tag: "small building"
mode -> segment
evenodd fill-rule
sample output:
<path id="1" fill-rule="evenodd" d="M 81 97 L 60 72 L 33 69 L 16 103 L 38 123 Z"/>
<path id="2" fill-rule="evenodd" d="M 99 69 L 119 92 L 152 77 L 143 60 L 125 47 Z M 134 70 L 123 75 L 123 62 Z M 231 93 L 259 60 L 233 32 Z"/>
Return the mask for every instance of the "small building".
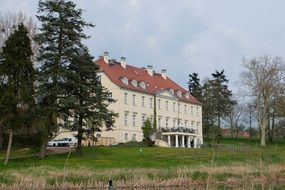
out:
<path id="1" fill-rule="evenodd" d="M 100 68 L 98 76 L 101 81 L 102 85 L 108 89 L 110 98 L 111 97 L 117 101 L 108 107 L 119 115 L 115 122 L 115 128 L 111 131 L 104 131 L 96 133 L 96 137 L 109 137 L 114 138 L 114 143 L 122 143 L 130 141 L 142 141 L 143 137 L 142 128 L 147 117 L 152 121 L 156 119 L 157 123 L 157 127 L 161 132 L 161 138 L 171 146 L 180 147 L 195 147 L 203 143 L 202 126 L 202 104 L 186 90 L 170 79 L 167 75 L 166 69 L 162 69 L 160 73 L 154 71 L 153 66 L 149 65 L 145 67 L 140 68 L 127 64 L 125 56 L 119 61 L 109 58 L 108 51 L 95 62 Z M 154 119 L 154 107 L 156 103 L 156 117 Z"/>

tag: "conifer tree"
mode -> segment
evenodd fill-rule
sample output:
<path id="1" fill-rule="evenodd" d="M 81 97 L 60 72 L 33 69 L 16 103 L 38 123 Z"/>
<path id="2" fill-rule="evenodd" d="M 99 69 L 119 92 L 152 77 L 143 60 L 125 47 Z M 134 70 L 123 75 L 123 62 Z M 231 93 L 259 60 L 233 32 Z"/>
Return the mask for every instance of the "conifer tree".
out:
<path id="1" fill-rule="evenodd" d="M 67 101 L 65 101 L 68 95 L 69 91 L 67 88 L 67 78 L 71 73 L 70 68 L 71 60 L 82 47 L 82 40 L 89 38 L 83 32 L 84 27 L 94 26 L 93 25 L 84 21 L 82 17 L 82 10 L 76 8 L 76 5 L 72 1 L 60 0 L 45 0 L 47 1 L 40 0 L 39 2 L 37 19 L 41 22 L 40 32 L 35 38 L 36 42 L 40 45 L 38 60 L 40 66 L 38 78 L 39 84 L 38 92 L 39 96 L 39 101 L 45 122 L 45 126 L 42 130 L 42 138 L 41 157 L 44 157 L 46 145 L 49 137 L 52 131 L 57 130 L 58 125 L 56 119 L 63 116 L 68 111 L 67 107 L 69 106 Z"/>
<path id="2" fill-rule="evenodd" d="M 212 105 L 214 108 L 214 114 L 217 118 L 218 126 L 219 128 L 221 124 L 221 118 L 225 116 L 230 113 L 232 106 L 236 104 L 236 101 L 232 99 L 232 90 L 231 92 L 228 88 L 228 83 L 229 81 L 226 77 L 224 73 L 224 69 L 220 72 L 216 71 L 215 73 L 212 73 L 213 79 L 211 82 L 213 97 L 213 105 Z"/>
<path id="3" fill-rule="evenodd" d="M 105 126 L 110 130 L 113 126 L 114 122 L 114 117 L 117 115 L 108 109 L 108 105 L 115 101 L 109 96 L 109 92 L 102 86 L 97 74 L 99 70 L 98 66 L 92 61 L 92 57 L 89 53 L 87 48 L 83 47 L 80 51 L 76 52 L 75 56 L 73 57 L 69 68 L 71 72 L 67 77 L 68 97 L 65 99 L 67 107 L 69 111 L 69 115 L 78 120 L 73 123 L 72 129 L 78 131 L 77 137 L 78 141 L 77 150 L 80 155 L 82 155 L 81 147 L 81 143 L 83 136 L 93 136 L 95 131 L 100 131 L 100 127 Z"/>
<path id="4" fill-rule="evenodd" d="M 189 91 L 197 100 L 201 101 L 202 97 L 202 88 L 200 84 L 200 78 L 199 78 L 197 73 L 191 73 L 193 74 L 189 74 L 189 80 L 188 85 Z"/>
<path id="5" fill-rule="evenodd" d="M 31 42 L 28 36 L 28 31 L 26 27 L 22 24 L 20 24 L 17 29 L 11 34 L 5 43 L 1 57 L 0 66 L 1 90 L 0 106 L 1 114 L 1 125 L 6 127 L 4 128 L 9 131 L 9 139 L 6 156 L 5 163 L 6 165 L 8 163 L 9 157 L 10 152 L 12 143 L 13 133 L 18 131 L 24 127 L 30 126 L 32 121 L 32 116 L 34 105 L 34 88 L 33 86 L 35 73 L 31 59 L 32 55 Z"/>

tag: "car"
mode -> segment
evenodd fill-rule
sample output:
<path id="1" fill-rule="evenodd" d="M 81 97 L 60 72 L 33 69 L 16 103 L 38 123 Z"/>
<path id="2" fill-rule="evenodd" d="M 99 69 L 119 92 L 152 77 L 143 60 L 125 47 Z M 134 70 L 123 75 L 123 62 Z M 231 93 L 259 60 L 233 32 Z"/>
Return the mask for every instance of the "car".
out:
<path id="1" fill-rule="evenodd" d="M 54 139 L 54 140 L 48 142 L 47 146 L 48 144 L 48 146 L 57 147 L 58 145 L 59 140 L 58 139 Z"/>
<path id="2" fill-rule="evenodd" d="M 77 138 L 73 137 L 67 137 L 69 138 L 64 138 L 58 141 L 58 146 L 62 147 L 66 147 L 75 146 L 77 145 Z"/>

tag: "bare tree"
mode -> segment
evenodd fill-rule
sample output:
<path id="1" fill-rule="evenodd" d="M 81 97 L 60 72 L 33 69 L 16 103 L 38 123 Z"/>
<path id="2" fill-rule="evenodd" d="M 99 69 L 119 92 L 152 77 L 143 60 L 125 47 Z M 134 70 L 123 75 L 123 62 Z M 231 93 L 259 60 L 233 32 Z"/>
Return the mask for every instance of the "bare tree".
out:
<path id="1" fill-rule="evenodd" d="M 229 113 L 226 117 L 222 118 L 230 125 L 231 131 L 231 136 L 233 139 L 234 135 L 236 139 L 237 138 L 239 129 L 239 122 L 242 114 L 244 110 L 244 106 L 240 104 L 235 104 L 234 106 L 233 104 Z"/>
<path id="2" fill-rule="evenodd" d="M 249 88 L 249 95 L 255 99 L 257 118 L 260 130 L 260 145 L 264 147 L 265 145 L 266 129 L 268 125 L 268 120 L 269 114 L 272 104 L 274 97 L 277 97 L 283 82 L 283 69 L 284 67 L 282 59 L 279 57 L 275 57 L 273 58 L 267 55 L 257 58 L 253 58 L 249 60 L 244 60 L 243 62 L 244 72 L 242 72 L 243 83 Z"/>
<path id="3" fill-rule="evenodd" d="M 8 12 L 4 14 L 0 12 L 0 52 L 4 44 L 7 39 L 11 34 L 17 27 L 19 25 L 22 23 L 23 23 L 28 30 L 29 34 L 29 37 L 31 41 L 32 51 L 33 49 L 34 58 L 37 54 L 38 47 L 37 45 L 33 39 L 36 33 L 37 27 L 36 22 L 32 17 L 28 17 L 24 14 L 22 12 L 14 13 Z"/>

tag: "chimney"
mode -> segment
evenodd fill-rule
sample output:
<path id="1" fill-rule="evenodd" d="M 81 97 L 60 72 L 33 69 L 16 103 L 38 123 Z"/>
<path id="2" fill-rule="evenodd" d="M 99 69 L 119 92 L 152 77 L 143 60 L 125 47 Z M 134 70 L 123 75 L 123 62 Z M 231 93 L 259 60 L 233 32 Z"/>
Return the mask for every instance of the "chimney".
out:
<path id="1" fill-rule="evenodd" d="M 166 70 L 167 69 L 162 69 L 161 72 L 161 76 L 166 80 L 167 79 Z"/>
<path id="2" fill-rule="evenodd" d="M 147 65 L 147 73 L 151 76 L 153 76 L 153 66 L 151 65 Z"/>
<path id="3" fill-rule="evenodd" d="M 125 57 L 121 57 L 121 65 L 125 70 L 126 68 L 126 58 Z"/>
<path id="4" fill-rule="evenodd" d="M 105 61 L 108 65 L 109 61 L 109 56 L 108 58 L 109 53 L 108 52 L 104 52 L 103 59 L 104 57 L 104 63 Z"/>

